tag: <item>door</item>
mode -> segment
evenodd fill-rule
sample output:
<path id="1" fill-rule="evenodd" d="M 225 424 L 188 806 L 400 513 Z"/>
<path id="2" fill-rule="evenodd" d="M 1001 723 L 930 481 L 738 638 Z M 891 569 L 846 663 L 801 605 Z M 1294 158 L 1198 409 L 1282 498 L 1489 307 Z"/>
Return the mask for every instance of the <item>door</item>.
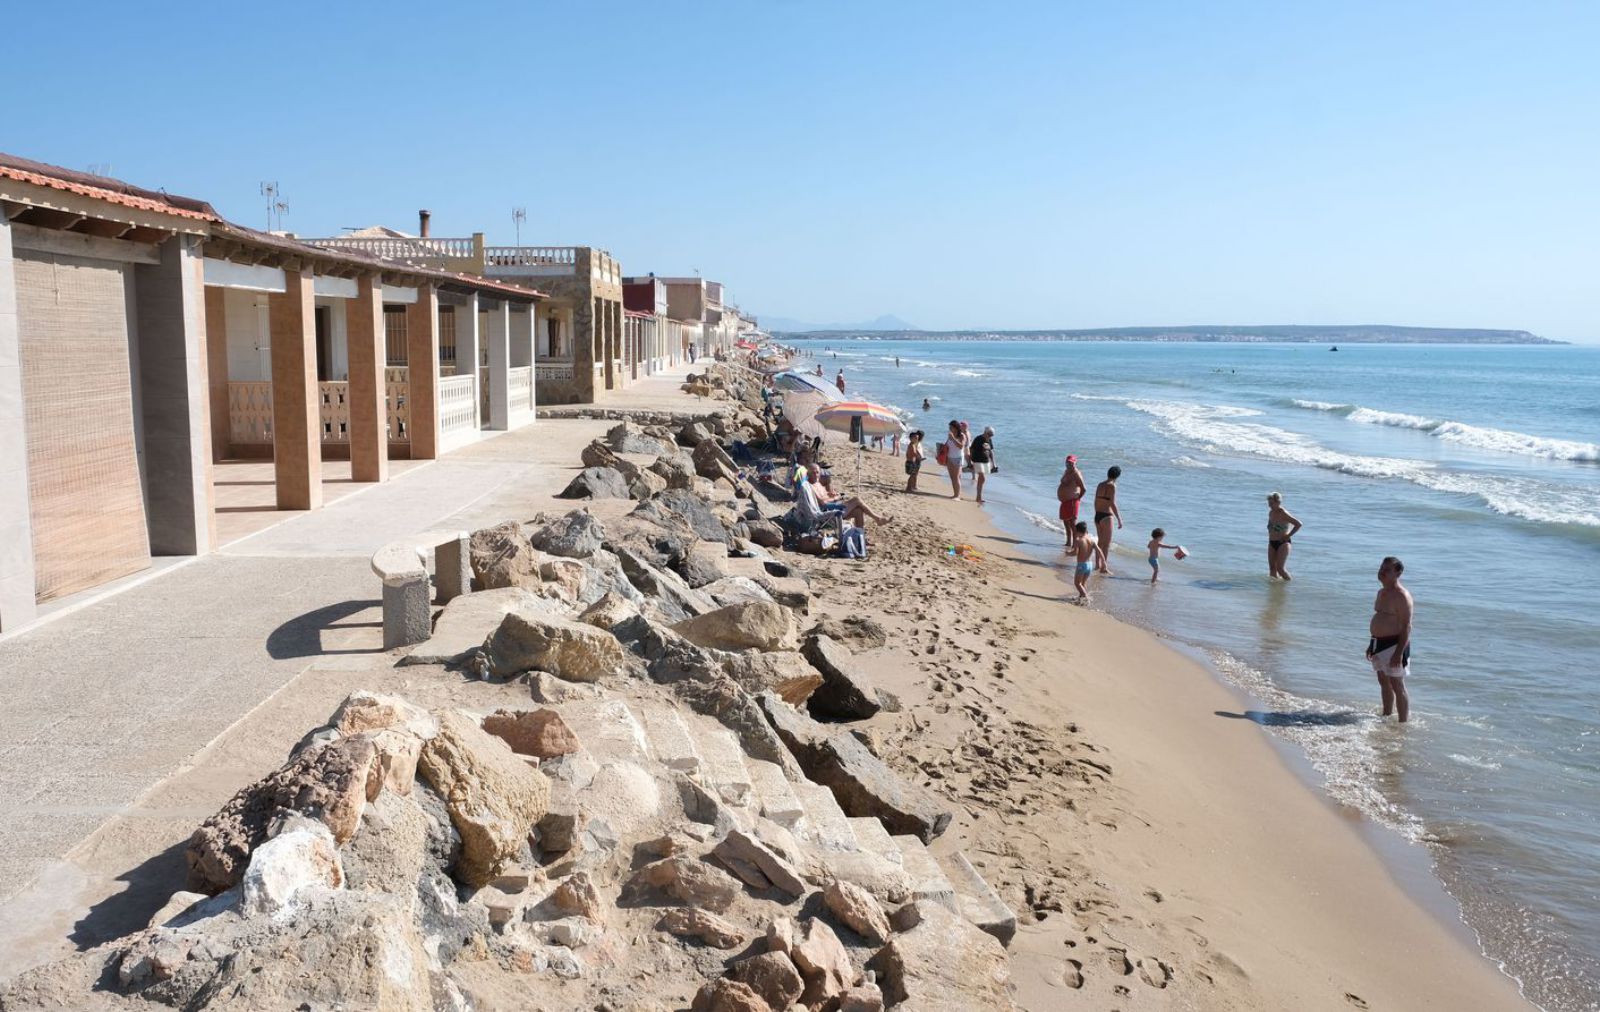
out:
<path id="1" fill-rule="evenodd" d="M 101 584 L 150 566 L 150 550 L 136 447 L 131 388 L 125 266 L 62 256 L 36 258 L 20 251 L 15 259 L 21 363 L 37 600 L 45 601 Z"/>

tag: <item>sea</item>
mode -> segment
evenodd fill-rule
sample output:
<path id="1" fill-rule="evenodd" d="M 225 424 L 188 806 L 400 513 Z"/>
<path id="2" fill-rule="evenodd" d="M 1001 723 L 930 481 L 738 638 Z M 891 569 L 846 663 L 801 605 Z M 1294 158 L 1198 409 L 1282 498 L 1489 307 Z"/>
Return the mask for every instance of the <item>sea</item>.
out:
<path id="1" fill-rule="evenodd" d="M 1067 575 L 1054 491 L 1067 453 L 1076 453 L 1090 490 L 1111 465 L 1121 466 L 1119 501 L 1127 527 L 1114 537 L 1113 578 L 1096 578 L 1093 606 L 1166 636 L 1252 700 L 1245 714 L 1298 755 L 1295 763 L 1336 803 L 1359 810 L 1406 854 L 1422 852 L 1486 955 L 1519 982 L 1527 999 L 1553 1012 L 1600 1009 L 1600 420 L 1600 347 L 1167 343 L 846 340 L 802 343 L 802 365 L 844 370 L 850 393 L 893 405 L 933 443 L 954 418 L 993 428 L 1000 473 L 989 482 L 987 511 L 1000 528 Z M 1416 602 L 1408 726 L 1377 718 L 1377 684 L 1363 656 L 1380 561 L 1398 555 Z M 1274 490 L 1304 526 L 1292 543 L 1291 584 L 1267 579 L 1265 495 Z M 1183 561 L 1164 559 L 1160 585 L 1149 587 L 1145 543 L 1158 525 L 1191 554 Z M 943 472 L 930 471 L 924 486 L 944 487 Z"/>

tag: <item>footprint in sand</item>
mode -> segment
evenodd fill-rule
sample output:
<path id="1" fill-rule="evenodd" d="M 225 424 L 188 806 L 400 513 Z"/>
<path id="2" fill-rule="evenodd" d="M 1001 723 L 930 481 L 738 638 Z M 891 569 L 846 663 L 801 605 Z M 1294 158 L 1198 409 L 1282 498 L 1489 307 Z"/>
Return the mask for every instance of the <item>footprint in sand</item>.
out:
<path id="1" fill-rule="evenodd" d="M 1111 949 L 1108 953 L 1108 965 L 1113 972 L 1122 975 L 1131 975 L 1134 971 L 1134 965 L 1128 960 L 1125 950 Z"/>
<path id="2" fill-rule="evenodd" d="M 1069 959 L 1063 975 L 1063 983 L 1070 988 L 1077 989 L 1082 988 L 1084 981 L 1081 962 Z"/>
<path id="3" fill-rule="evenodd" d="M 1137 964 L 1141 978 L 1146 984 L 1159 989 L 1165 989 L 1172 978 L 1173 972 L 1169 965 L 1158 959 L 1151 957 L 1142 957 Z"/>

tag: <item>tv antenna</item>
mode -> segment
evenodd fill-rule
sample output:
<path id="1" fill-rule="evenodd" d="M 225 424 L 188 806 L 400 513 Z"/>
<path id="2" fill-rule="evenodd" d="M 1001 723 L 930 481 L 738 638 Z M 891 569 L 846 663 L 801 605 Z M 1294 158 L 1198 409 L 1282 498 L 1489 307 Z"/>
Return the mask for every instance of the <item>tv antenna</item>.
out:
<path id="1" fill-rule="evenodd" d="M 280 200 L 281 192 L 280 184 L 276 181 L 268 182 L 264 181 L 260 183 L 259 192 L 266 200 L 267 225 L 265 229 L 269 232 L 273 231 L 274 217 L 276 216 L 280 229 L 282 216 L 288 209 L 288 204 Z"/>
<path id="2" fill-rule="evenodd" d="M 513 221 L 516 234 L 516 245 L 520 247 L 520 228 L 527 218 L 527 213 L 525 207 L 514 207 L 511 212 L 511 217 Z"/>

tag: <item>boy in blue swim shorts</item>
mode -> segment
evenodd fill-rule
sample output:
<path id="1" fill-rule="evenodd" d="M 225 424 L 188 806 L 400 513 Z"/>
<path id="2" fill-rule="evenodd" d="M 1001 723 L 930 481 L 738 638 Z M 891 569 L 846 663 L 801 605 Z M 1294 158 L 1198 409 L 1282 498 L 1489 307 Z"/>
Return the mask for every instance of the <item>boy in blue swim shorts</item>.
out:
<path id="1" fill-rule="evenodd" d="M 1090 600 L 1087 590 L 1087 582 L 1097 563 L 1102 566 L 1105 564 L 1105 555 L 1095 538 L 1089 535 L 1087 522 L 1079 521 L 1073 527 L 1074 537 L 1067 550 L 1076 554 L 1076 563 L 1074 573 L 1074 586 L 1078 594 L 1077 603 L 1087 605 Z"/>
<path id="2" fill-rule="evenodd" d="M 1151 539 L 1147 544 L 1148 556 L 1148 562 L 1152 569 L 1151 585 L 1158 581 L 1160 569 L 1160 563 L 1159 552 L 1164 549 L 1177 552 L 1180 546 L 1169 545 L 1164 542 L 1165 532 L 1162 528 L 1155 528 L 1151 534 Z"/>

